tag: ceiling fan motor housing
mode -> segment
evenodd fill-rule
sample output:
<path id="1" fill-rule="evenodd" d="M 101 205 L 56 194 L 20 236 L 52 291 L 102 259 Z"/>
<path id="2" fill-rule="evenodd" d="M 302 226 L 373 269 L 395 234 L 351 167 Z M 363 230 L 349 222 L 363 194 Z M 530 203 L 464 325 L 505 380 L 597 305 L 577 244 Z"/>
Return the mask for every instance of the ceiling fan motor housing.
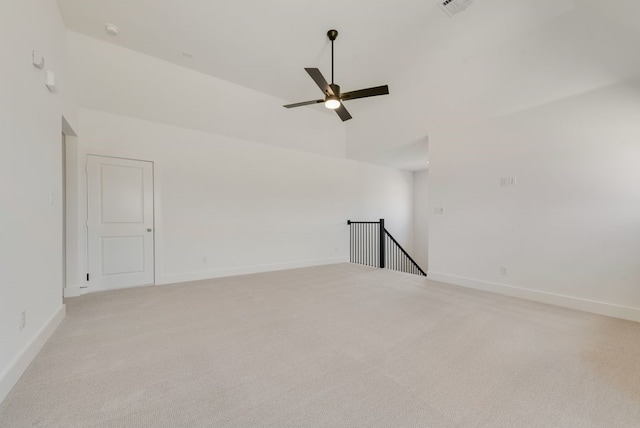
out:
<path id="1" fill-rule="evenodd" d="M 329 84 L 330 89 L 332 90 L 334 95 L 339 99 L 340 97 L 340 86 L 332 83 L 333 84 Z M 331 95 L 327 89 L 326 95 L 329 96 Z"/>

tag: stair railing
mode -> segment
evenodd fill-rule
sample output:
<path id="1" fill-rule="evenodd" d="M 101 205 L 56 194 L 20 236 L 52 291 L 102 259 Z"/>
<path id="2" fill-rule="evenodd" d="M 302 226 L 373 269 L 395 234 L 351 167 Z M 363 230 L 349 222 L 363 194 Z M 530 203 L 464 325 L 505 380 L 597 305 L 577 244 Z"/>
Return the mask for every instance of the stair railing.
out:
<path id="1" fill-rule="evenodd" d="M 384 218 L 377 222 L 347 221 L 347 223 L 350 227 L 350 262 L 353 263 L 394 270 L 418 275 L 427 276 L 426 274 L 415 261 L 389 232 L 385 228 Z"/>

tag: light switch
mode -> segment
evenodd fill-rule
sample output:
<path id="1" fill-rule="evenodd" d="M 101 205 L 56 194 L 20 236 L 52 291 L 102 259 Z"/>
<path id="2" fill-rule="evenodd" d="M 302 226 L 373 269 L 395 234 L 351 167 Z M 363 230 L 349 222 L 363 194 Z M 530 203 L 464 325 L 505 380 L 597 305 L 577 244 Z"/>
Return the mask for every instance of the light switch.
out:
<path id="1" fill-rule="evenodd" d="M 33 66 L 40 70 L 44 68 L 45 62 L 44 58 L 34 50 L 32 52 L 32 62 Z"/>
<path id="2" fill-rule="evenodd" d="M 55 76 L 54 72 L 50 70 L 46 70 L 45 75 L 45 85 L 48 89 L 52 93 L 57 91 Z"/>

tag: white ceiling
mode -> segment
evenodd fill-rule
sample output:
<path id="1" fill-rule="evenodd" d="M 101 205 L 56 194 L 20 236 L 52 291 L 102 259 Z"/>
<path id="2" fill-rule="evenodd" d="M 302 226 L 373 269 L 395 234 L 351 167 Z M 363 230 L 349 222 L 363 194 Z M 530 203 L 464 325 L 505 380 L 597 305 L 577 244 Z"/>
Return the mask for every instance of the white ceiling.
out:
<path id="1" fill-rule="evenodd" d="M 227 2 L 206 0 L 57 0 L 67 27 L 74 31 L 116 44 L 292 102 L 316 99 L 322 94 L 302 68 L 317 67 L 330 79 L 330 44 L 325 33 L 332 28 L 337 28 L 335 81 L 346 91 L 388 83 L 395 102 L 374 98 L 353 101 L 347 106 L 356 119 L 365 111 L 392 108 L 394 114 L 418 121 L 427 116 L 436 120 L 453 115 L 468 117 L 503 114 L 565 97 L 638 74 L 640 69 L 640 0 L 477 0 L 464 12 L 449 19 L 438 7 L 435 0 L 236 0 Z M 389 131 L 400 137 L 395 146 L 426 147 L 415 143 L 428 135 L 404 135 L 400 129 Z M 109 21 L 122 29 L 118 37 L 107 36 L 104 26 Z M 192 59 L 182 57 L 182 51 L 194 54 Z"/>
<path id="2" fill-rule="evenodd" d="M 302 1 L 298 0 L 236 0 L 227 2 L 206 0 L 157 1 L 152 0 L 60 0 L 59 4 L 67 27 L 75 31 L 123 46 L 290 101 L 299 101 L 317 98 L 321 93 L 302 68 L 319 67 L 329 81 L 330 75 L 330 43 L 326 36 L 327 30 L 334 28 L 340 32 L 335 45 L 335 79 L 344 91 L 384 84 L 394 72 L 411 58 L 411 52 L 400 49 L 434 19 L 448 19 L 432 2 L 421 0 L 349 0 Z M 122 29 L 118 37 L 108 36 L 104 30 L 105 22 L 111 22 Z M 195 54 L 191 60 L 180 54 L 184 51 Z"/>

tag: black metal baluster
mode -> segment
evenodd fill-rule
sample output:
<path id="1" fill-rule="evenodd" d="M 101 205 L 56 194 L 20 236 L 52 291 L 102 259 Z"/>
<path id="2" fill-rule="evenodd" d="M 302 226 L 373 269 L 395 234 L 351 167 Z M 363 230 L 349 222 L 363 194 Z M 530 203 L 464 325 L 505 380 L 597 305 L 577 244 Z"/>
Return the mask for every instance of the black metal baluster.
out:
<path id="1" fill-rule="evenodd" d="M 385 260 L 386 264 L 385 266 L 386 268 L 390 268 L 390 256 L 391 252 L 388 243 L 388 238 L 385 232 L 385 256 Z"/>
<path id="2" fill-rule="evenodd" d="M 353 260 L 353 263 L 357 263 L 356 258 L 356 250 L 355 252 L 356 245 L 355 228 L 353 224 L 349 224 L 349 232 L 351 232 L 351 241 L 349 244 L 349 248 L 351 255 L 351 260 Z"/>
<path id="3" fill-rule="evenodd" d="M 378 252 L 378 242 L 379 228 L 374 225 L 373 235 L 372 250 L 372 256 L 374 263 L 375 268 L 380 266 Z"/>
<path id="4" fill-rule="evenodd" d="M 371 243 L 372 237 L 372 230 L 371 225 L 368 225 L 368 239 L 367 250 L 368 262 L 369 266 L 373 266 L 372 261 L 371 253 L 372 241 Z"/>
<path id="5" fill-rule="evenodd" d="M 349 240 L 349 248 L 350 262 L 352 263 L 354 262 L 353 255 L 353 227 L 349 222 L 349 235 L 350 233 Z"/>
<path id="6" fill-rule="evenodd" d="M 392 269 L 395 270 L 396 268 L 396 255 L 395 248 L 391 242 L 390 241 L 390 246 L 392 253 L 392 261 L 391 259 Z"/>
<path id="7" fill-rule="evenodd" d="M 362 264 L 364 264 L 364 254 L 363 256 L 364 245 L 363 238 L 364 234 L 364 230 L 363 225 L 360 225 L 360 240 L 359 238 L 360 246 L 360 256 L 359 256 L 361 265 Z"/>
<path id="8" fill-rule="evenodd" d="M 369 237 L 370 229 L 369 225 L 366 225 L 365 230 L 365 264 L 368 265 L 369 265 Z"/>
<path id="9" fill-rule="evenodd" d="M 367 264 L 367 227 L 363 223 L 362 228 L 362 264 Z"/>
<path id="10" fill-rule="evenodd" d="M 374 261 L 374 265 L 375 267 L 379 267 L 380 263 L 379 264 L 378 247 L 378 237 L 379 233 L 378 228 L 374 226 L 373 243 L 372 252 L 372 256 Z"/>
<path id="11" fill-rule="evenodd" d="M 371 244 L 369 242 L 369 225 L 367 224 L 364 229 L 366 232 L 365 234 L 366 238 L 366 242 L 364 254 L 365 259 L 367 262 L 367 266 L 371 266 L 371 264 L 369 261 L 369 253 Z"/>
<path id="12" fill-rule="evenodd" d="M 361 250 L 362 248 L 361 238 L 362 234 L 362 225 L 358 225 L 358 259 L 360 264 L 362 264 Z"/>
<path id="13" fill-rule="evenodd" d="M 390 247 L 392 251 L 392 262 L 391 260 L 392 265 L 392 269 L 395 270 L 396 268 L 396 255 L 395 248 L 391 242 L 390 243 Z"/>
<path id="14" fill-rule="evenodd" d="M 359 246 L 359 234 L 358 232 L 359 224 L 355 224 L 355 230 L 354 228 L 356 238 L 355 241 L 355 255 L 356 263 L 360 263 L 359 258 L 358 252 Z"/>
<path id="15" fill-rule="evenodd" d="M 372 266 L 377 267 L 378 267 L 378 262 L 376 259 L 376 237 L 377 233 L 376 226 L 375 224 L 372 225 L 372 233 L 371 250 L 371 254 Z"/>
<path id="16" fill-rule="evenodd" d="M 361 244 L 360 253 L 361 264 L 366 264 L 365 249 L 365 242 L 366 232 L 365 225 L 361 224 L 360 227 L 361 234 L 360 241 Z"/>
<path id="17" fill-rule="evenodd" d="M 371 225 L 368 225 L 367 230 L 367 255 L 368 265 L 371 266 L 372 266 L 371 259 Z"/>

